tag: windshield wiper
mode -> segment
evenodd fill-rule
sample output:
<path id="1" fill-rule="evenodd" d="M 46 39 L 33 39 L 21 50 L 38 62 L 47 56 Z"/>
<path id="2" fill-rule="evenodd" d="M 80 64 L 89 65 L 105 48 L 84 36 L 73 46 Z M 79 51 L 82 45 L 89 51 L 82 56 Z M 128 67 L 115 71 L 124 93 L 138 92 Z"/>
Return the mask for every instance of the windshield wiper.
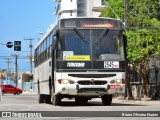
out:
<path id="1" fill-rule="evenodd" d="M 99 40 L 101 40 L 105 34 L 108 34 L 109 30 L 107 27 L 106 29 L 104 29 L 98 37 L 96 41 L 98 44 Z"/>
<path id="2" fill-rule="evenodd" d="M 77 28 L 73 28 L 73 29 L 79 36 L 84 42 L 86 42 L 85 38 L 82 34 Z"/>

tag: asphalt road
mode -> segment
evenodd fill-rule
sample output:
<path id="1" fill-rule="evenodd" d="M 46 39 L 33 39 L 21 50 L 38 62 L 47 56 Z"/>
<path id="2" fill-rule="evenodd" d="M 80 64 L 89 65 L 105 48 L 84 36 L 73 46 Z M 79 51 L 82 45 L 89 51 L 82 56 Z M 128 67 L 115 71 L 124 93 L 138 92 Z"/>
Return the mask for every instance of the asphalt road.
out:
<path id="1" fill-rule="evenodd" d="M 82 120 L 96 120 L 100 117 L 101 119 L 108 117 L 112 120 L 116 119 L 118 117 L 119 120 L 124 119 L 122 120 L 128 119 L 133 120 L 140 118 L 142 118 L 146 120 L 155 120 L 159 118 L 160 116 L 160 101 L 126 101 L 114 99 L 112 104 L 110 105 L 112 106 L 105 106 L 101 103 L 101 99 L 94 99 L 90 101 L 86 104 L 78 105 L 74 102 L 74 99 L 69 100 L 67 99 L 63 99 L 62 102 L 61 106 L 54 106 L 51 104 L 39 104 L 38 101 L 38 96 L 35 94 L 23 94 L 19 95 L 5 95 L 2 97 L 2 101 L 0 101 L 0 107 L 1 115 L 3 111 L 4 112 L 11 112 L 13 119 L 15 119 L 16 117 L 16 120 L 20 119 L 19 117 L 17 118 L 17 115 L 20 114 L 20 117 L 31 117 L 35 116 L 31 113 L 33 113 L 39 117 L 48 117 L 42 119 L 50 119 L 50 117 L 54 117 L 56 119 L 65 119 L 69 120 L 71 119 L 75 119 L 74 117 L 76 117 L 76 119 Z M 6 117 L 4 118 L 6 119 L 10 119 Z M 2 116 L 5 116 L 5 113 L 3 113 L 4 115 Z M 135 118 L 133 119 L 133 117 L 137 117 Z"/>

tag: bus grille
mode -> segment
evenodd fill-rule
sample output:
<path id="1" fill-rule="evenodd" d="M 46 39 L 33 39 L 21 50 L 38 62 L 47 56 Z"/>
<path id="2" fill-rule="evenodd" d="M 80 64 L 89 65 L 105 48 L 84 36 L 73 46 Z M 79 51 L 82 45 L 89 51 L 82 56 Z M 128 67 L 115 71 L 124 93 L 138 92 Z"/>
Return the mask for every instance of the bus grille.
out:
<path id="1" fill-rule="evenodd" d="M 78 93 L 86 93 L 84 92 L 90 93 L 94 93 L 101 92 L 105 92 L 107 91 L 103 88 L 82 88 L 78 90 Z"/>
<path id="2" fill-rule="evenodd" d="M 107 81 L 101 81 L 97 80 L 96 82 L 96 80 L 93 82 L 92 82 L 88 80 L 89 81 L 85 80 L 87 81 L 78 81 L 78 84 L 83 85 L 102 85 L 107 84 Z"/>
<path id="3" fill-rule="evenodd" d="M 80 78 L 103 78 L 112 77 L 116 76 L 116 74 L 68 74 L 68 76 Z"/>

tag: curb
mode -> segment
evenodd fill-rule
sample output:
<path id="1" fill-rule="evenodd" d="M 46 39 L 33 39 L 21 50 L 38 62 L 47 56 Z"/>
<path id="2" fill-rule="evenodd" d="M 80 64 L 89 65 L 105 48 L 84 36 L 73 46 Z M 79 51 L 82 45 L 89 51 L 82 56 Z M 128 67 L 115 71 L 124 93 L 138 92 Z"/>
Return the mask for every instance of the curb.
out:
<path id="1" fill-rule="evenodd" d="M 126 102 L 126 103 L 130 102 L 134 102 L 147 103 L 145 102 L 149 103 L 152 102 L 150 103 L 155 102 L 160 102 L 160 99 L 156 100 L 152 100 L 151 98 L 143 99 L 145 98 L 137 99 L 133 99 L 129 100 L 131 99 L 126 99 L 126 100 L 123 98 L 113 98 L 113 101 Z"/>
<path id="2" fill-rule="evenodd" d="M 32 92 L 26 91 L 21 93 L 23 94 L 21 95 L 26 94 L 38 94 L 36 92 Z"/>

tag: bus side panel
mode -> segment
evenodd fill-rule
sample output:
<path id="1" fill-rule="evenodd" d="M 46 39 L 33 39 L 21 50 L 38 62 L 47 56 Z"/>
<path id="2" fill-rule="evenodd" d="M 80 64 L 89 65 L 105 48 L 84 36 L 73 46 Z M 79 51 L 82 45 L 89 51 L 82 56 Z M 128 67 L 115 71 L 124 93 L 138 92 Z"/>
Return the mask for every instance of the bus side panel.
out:
<path id="1" fill-rule="evenodd" d="M 37 68 L 35 68 L 34 78 L 35 82 L 36 91 L 38 94 L 38 82 L 39 80 L 39 84 L 40 94 L 45 94 L 49 95 L 50 94 L 49 85 L 49 79 L 51 76 L 51 69 L 50 65 L 49 65 L 51 60 L 50 59 L 44 63 Z"/>

